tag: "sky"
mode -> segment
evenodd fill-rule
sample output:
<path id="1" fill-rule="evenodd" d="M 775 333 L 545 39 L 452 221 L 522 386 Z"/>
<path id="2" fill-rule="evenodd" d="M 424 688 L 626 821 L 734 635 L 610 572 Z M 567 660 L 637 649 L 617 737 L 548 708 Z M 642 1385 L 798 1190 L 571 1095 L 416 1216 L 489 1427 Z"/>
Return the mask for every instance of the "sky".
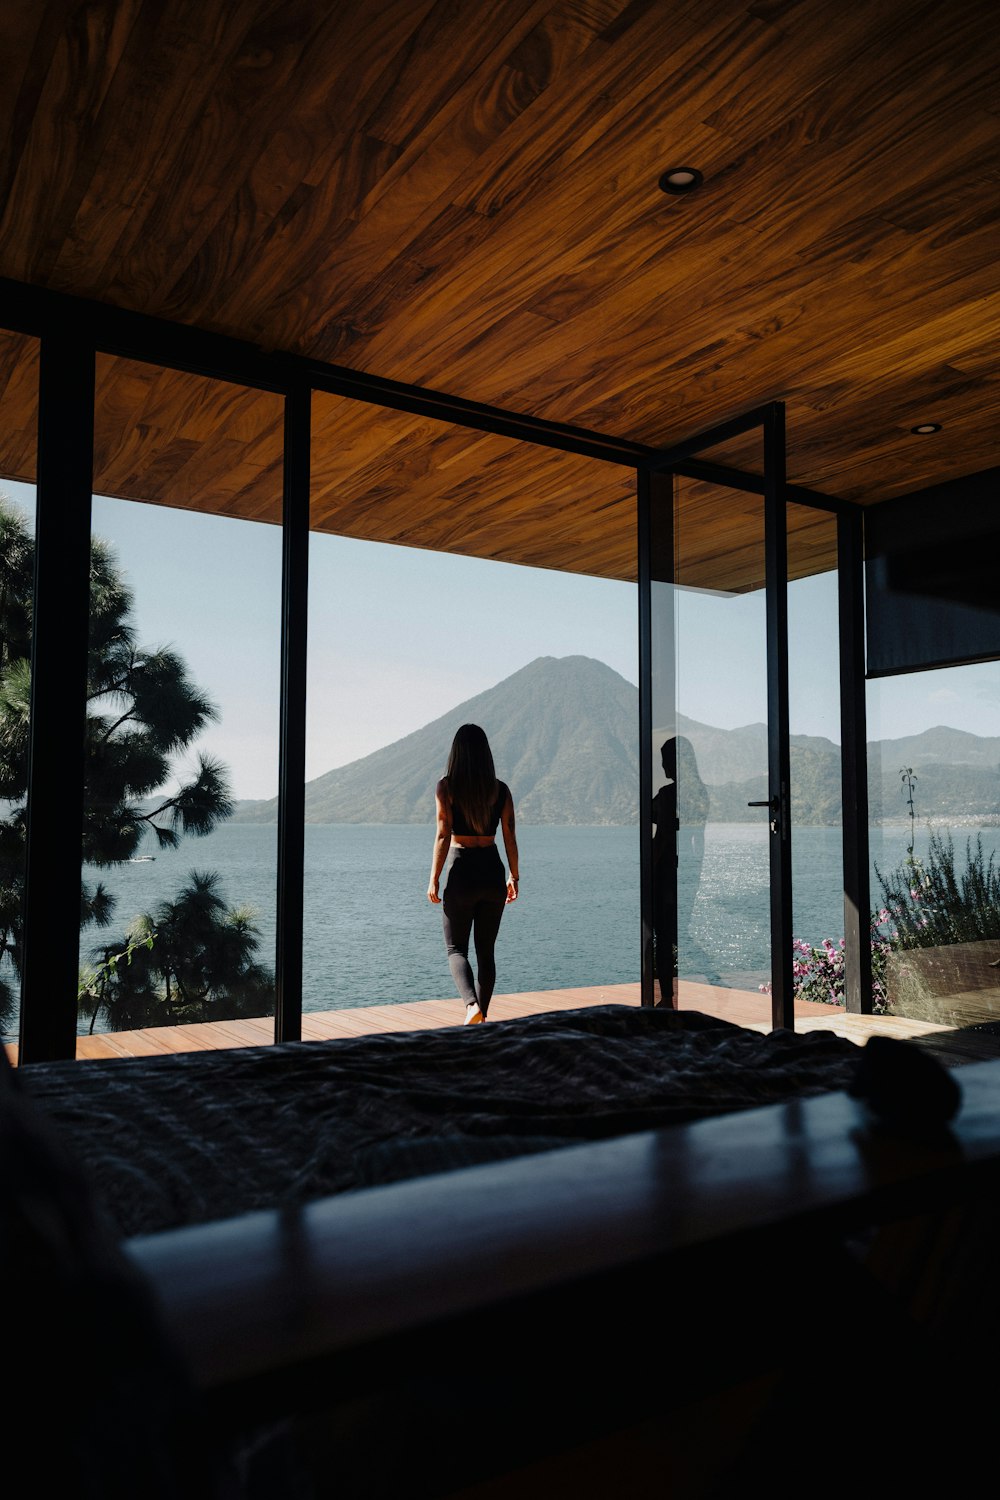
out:
<path id="1" fill-rule="evenodd" d="M 637 682 L 636 588 L 632 584 L 315 534 L 310 549 L 307 777 L 311 778 L 392 743 L 541 656 L 587 655 L 604 662 L 633 684 Z M 271 798 L 277 789 L 281 534 L 277 527 L 95 496 L 92 529 L 112 544 L 135 595 L 139 640 L 146 646 L 173 645 L 221 712 L 198 746 L 227 763 L 236 798 Z M 728 597 L 678 589 L 678 691 L 680 711 L 703 723 L 730 728 L 766 719 L 763 595 Z M 980 734 L 1000 735 L 1000 667 L 990 664 L 883 680 L 869 685 L 869 738 L 893 738 L 945 723 Z M 789 588 L 791 731 L 839 740 L 836 592 L 832 574 L 792 584 Z M 5 480 L 0 491 L 32 512 L 32 488 Z"/>

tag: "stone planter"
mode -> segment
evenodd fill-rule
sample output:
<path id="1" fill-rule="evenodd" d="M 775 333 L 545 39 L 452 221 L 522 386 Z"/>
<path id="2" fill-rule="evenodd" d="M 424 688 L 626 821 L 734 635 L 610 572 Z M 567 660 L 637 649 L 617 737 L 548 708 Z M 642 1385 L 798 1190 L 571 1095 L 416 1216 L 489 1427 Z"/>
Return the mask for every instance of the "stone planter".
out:
<path id="1" fill-rule="evenodd" d="M 919 948 L 891 954 L 888 959 L 886 976 L 889 1006 L 892 1014 L 958 1027 L 984 1022 L 1000 1022 L 1000 967 L 990 966 L 1000 960 L 1000 938 L 940 947 Z"/>

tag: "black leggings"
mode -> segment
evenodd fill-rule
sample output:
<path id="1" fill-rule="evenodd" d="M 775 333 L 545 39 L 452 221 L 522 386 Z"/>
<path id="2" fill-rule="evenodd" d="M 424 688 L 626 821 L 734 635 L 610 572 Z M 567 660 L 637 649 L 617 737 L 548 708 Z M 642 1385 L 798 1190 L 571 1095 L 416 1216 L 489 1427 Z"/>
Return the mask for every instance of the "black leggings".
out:
<path id="1" fill-rule="evenodd" d="M 485 1017 L 494 988 L 496 976 L 494 947 L 506 901 L 506 884 L 503 865 L 495 845 L 468 848 L 453 846 L 447 880 L 442 897 L 444 934 L 450 968 L 460 996 L 467 1006 L 477 1003 Z M 474 978 L 468 955 L 470 935 L 474 938 L 478 972 L 478 983 Z"/>

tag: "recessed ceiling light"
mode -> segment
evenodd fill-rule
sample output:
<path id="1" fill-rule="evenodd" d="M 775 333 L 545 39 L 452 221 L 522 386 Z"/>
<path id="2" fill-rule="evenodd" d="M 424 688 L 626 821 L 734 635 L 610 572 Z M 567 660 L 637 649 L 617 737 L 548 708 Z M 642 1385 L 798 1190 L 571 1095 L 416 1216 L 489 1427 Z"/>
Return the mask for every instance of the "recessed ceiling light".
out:
<path id="1" fill-rule="evenodd" d="M 941 424 L 934 422 L 926 422 L 917 425 L 910 429 L 912 434 L 919 435 L 926 435 L 935 433 L 941 430 Z"/>
<path id="2" fill-rule="evenodd" d="M 703 182 L 703 175 L 699 170 L 689 167 L 675 167 L 666 170 L 661 176 L 658 185 L 662 191 L 672 194 L 683 194 L 693 191 Z"/>

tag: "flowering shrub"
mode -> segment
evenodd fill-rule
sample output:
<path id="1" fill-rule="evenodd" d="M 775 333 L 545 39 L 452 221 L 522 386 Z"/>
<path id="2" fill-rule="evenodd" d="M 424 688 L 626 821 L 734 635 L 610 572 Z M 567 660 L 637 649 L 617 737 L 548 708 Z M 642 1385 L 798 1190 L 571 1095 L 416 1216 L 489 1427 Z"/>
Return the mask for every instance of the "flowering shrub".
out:
<path id="1" fill-rule="evenodd" d="M 795 999 L 839 1006 L 845 1006 L 845 938 L 835 942 L 828 938 L 816 947 L 800 939 L 793 939 L 793 979 Z M 873 1012 L 884 1015 L 888 1008 L 886 981 L 887 960 L 896 938 L 895 932 L 886 934 L 882 929 L 890 919 L 890 913 L 884 909 L 871 916 Z M 759 986 L 761 993 L 770 993 L 771 985 L 767 983 Z"/>
<path id="2" fill-rule="evenodd" d="M 967 841 L 964 869 L 957 867 L 952 835 L 930 832 L 928 853 L 925 860 L 914 855 L 914 786 L 917 778 L 910 767 L 899 772 L 908 804 L 911 831 L 907 854 L 894 871 L 884 876 L 876 863 L 875 873 L 881 886 L 884 907 L 871 915 L 873 1013 L 888 1013 L 887 968 L 891 951 L 1000 938 L 1000 872 L 995 851 L 986 856 L 980 835 Z M 793 939 L 793 979 L 795 999 L 844 1006 L 845 939 L 838 942 L 826 938 L 819 947 Z M 770 983 L 759 986 L 761 992 L 770 993 Z"/>
<path id="3" fill-rule="evenodd" d="M 941 946 L 1000 937 L 1000 875 L 995 852 L 985 855 L 981 835 L 967 841 L 964 867 L 958 867 L 952 837 L 931 832 L 927 857 L 922 861 L 911 854 L 887 877 L 876 867 L 885 905 L 896 928 L 894 944 L 902 948 Z"/>

